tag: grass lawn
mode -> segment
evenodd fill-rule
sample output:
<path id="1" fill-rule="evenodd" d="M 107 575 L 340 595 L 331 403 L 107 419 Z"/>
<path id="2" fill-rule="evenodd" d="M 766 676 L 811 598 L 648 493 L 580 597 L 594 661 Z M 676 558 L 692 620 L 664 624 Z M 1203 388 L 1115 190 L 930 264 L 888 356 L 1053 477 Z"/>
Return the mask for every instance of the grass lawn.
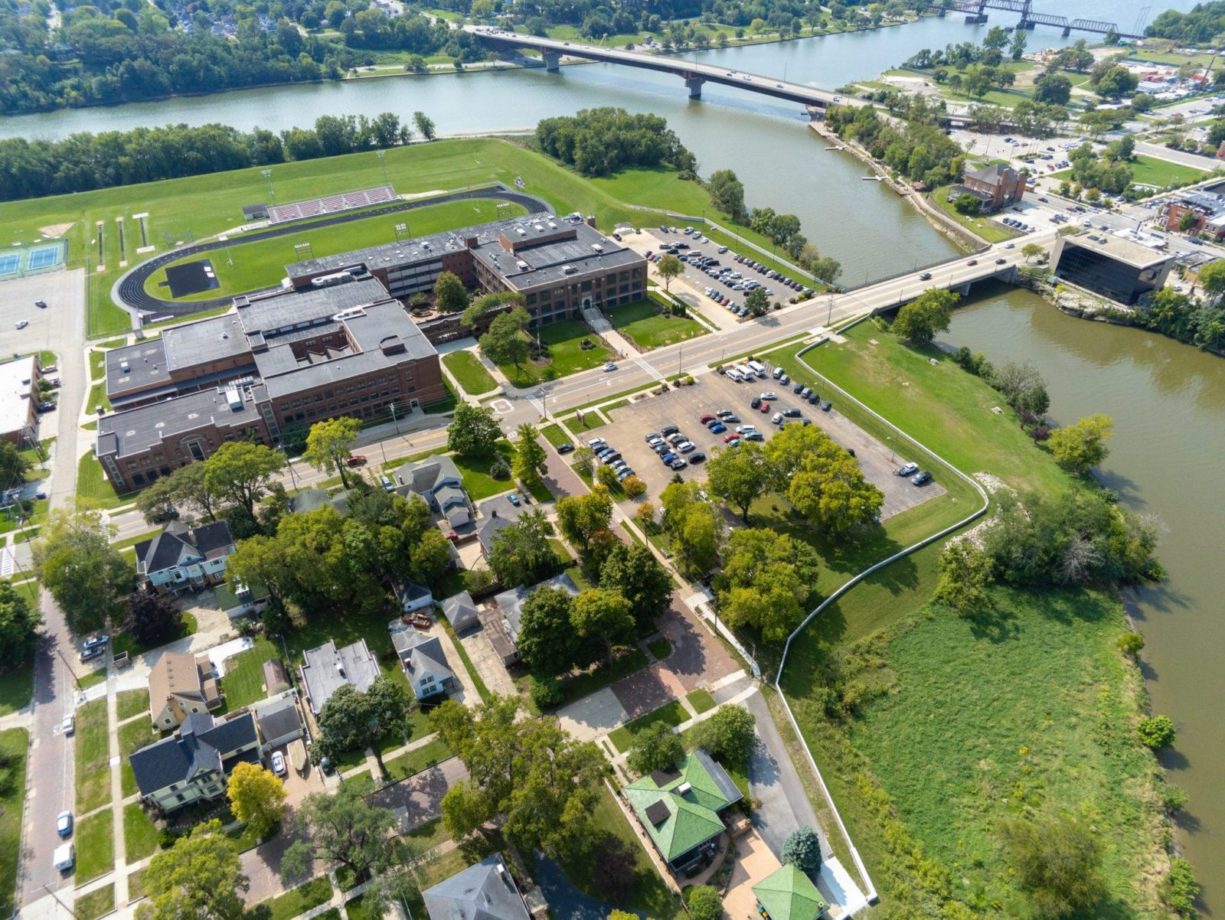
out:
<path id="1" fill-rule="evenodd" d="M 132 718 L 139 714 L 147 713 L 149 709 L 149 694 L 145 688 L 118 692 L 117 698 L 117 714 L 120 721 Z"/>
<path id="2" fill-rule="evenodd" d="M 106 699 L 98 699 L 79 707 L 76 711 L 75 765 L 76 769 L 76 814 L 85 814 L 111 801 L 107 705 Z"/>
<path id="3" fill-rule="evenodd" d="M 73 913 L 76 920 L 94 920 L 112 912 L 115 906 L 113 882 L 76 899 Z"/>
<path id="4" fill-rule="evenodd" d="M 268 920 L 289 920 L 304 912 L 327 902 L 333 894 L 332 884 L 327 877 L 319 877 L 264 903 L 270 910 Z"/>
<path id="5" fill-rule="evenodd" d="M 610 792 L 604 789 L 593 813 L 594 825 L 591 834 L 597 838 L 616 838 L 633 850 L 636 860 L 634 883 L 625 902 L 614 906 L 635 911 L 658 920 L 667 920 L 683 914 L 679 900 L 663 882 Z M 581 853 L 571 853 L 560 861 L 569 880 L 586 893 L 599 897 L 593 882 L 594 869 L 602 849 L 598 843 Z"/>
<path id="6" fill-rule="evenodd" d="M 653 301 L 645 300 L 610 309 L 609 317 L 614 327 L 638 348 L 643 351 L 684 341 L 704 334 L 707 330 L 698 322 L 688 317 L 679 317 L 663 313 Z"/>
<path id="7" fill-rule="evenodd" d="M 452 756 L 452 752 L 441 739 L 434 739 L 421 747 L 385 762 L 384 767 L 390 780 L 395 781 L 411 776 Z"/>
<path id="8" fill-rule="evenodd" d="M 263 667 L 264 662 L 280 658 L 280 651 L 273 642 L 262 636 L 257 636 L 251 648 L 232 657 L 226 662 L 224 675 L 220 680 L 220 687 L 225 696 L 227 710 L 235 710 L 264 698 Z"/>
<path id="9" fill-rule="evenodd" d="M 203 254 L 212 262 L 220 287 L 192 295 L 176 298 L 178 302 L 209 300 L 277 285 L 284 274 L 284 266 L 302 258 L 295 247 L 306 243 L 315 258 L 396 241 L 396 224 L 407 223 L 413 236 L 418 237 L 456 228 L 490 222 L 498 219 L 497 204 L 493 199 L 451 202 L 351 221 L 340 226 L 310 229 L 270 239 L 246 242 L 241 235 L 233 237 L 233 245 Z M 146 292 L 169 300 L 168 288 L 161 286 L 166 279 L 166 268 L 200 259 L 202 255 L 196 254 L 158 270 L 146 281 Z M 512 203 L 510 216 L 519 216 L 527 212 L 520 206 Z"/>
<path id="10" fill-rule="evenodd" d="M 640 733 L 653 725 L 661 723 L 674 727 L 690 719 L 688 713 L 679 701 L 673 700 L 663 706 L 619 727 L 609 734 L 609 739 L 619 751 L 624 752 L 630 748 L 635 737 Z"/>
<path id="11" fill-rule="evenodd" d="M 498 480 L 488 474 L 494 458 L 489 456 L 480 456 L 466 457 L 456 454 L 452 458 L 461 474 L 464 486 L 473 501 L 478 501 L 515 488 L 512 479 Z M 500 440 L 496 447 L 497 452 L 504 458 L 509 466 L 513 455 L 513 447 L 508 441 Z"/>
<path id="12" fill-rule="evenodd" d="M 159 739 L 160 735 L 153 730 L 150 720 L 136 719 L 119 727 L 121 792 L 126 797 L 139 791 L 129 761 L 129 755 Z"/>
<path id="13" fill-rule="evenodd" d="M 76 822 L 74 837 L 77 860 L 75 878 L 76 884 L 82 884 L 111 870 L 114 863 L 113 814 L 112 809 L 105 809 Z"/>
<path id="14" fill-rule="evenodd" d="M 555 377 L 562 377 L 581 371 L 601 366 L 611 358 L 612 353 L 583 320 L 567 320 L 560 322 L 544 325 L 539 328 L 540 342 L 547 347 L 548 361 L 541 364 L 529 362 L 517 368 L 510 364 L 500 364 L 500 368 L 515 387 L 530 387 L 544 379 L 545 368 L 551 368 Z M 583 349 L 580 343 L 586 339 L 595 347 Z"/>
<path id="15" fill-rule="evenodd" d="M 450 838 L 441 818 L 435 818 L 415 828 L 403 836 L 410 841 L 413 846 L 423 851 L 432 849 Z"/>
<path id="16" fill-rule="evenodd" d="M 1171 186 L 1181 186 L 1195 182 L 1207 176 L 1204 171 L 1196 168 L 1148 156 L 1138 155 L 1129 164 L 1132 174 L 1133 183 L 1154 186 L 1161 189 Z"/>
<path id="17" fill-rule="evenodd" d="M 77 494 L 76 503 L 78 509 L 112 509 L 134 499 L 134 493 L 118 496 L 104 475 L 103 469 L 90 451 L 82 456 L 78 462 Z"/>
<path id="18" fill-rule="evenodd" d="M 160 836 L 159 831 L 148 817 L 139 803 L 134 803 L 124 806 L 124 832 L 127 863 L 135 863 L 153 854 L 158 847 Z"/>
<path id="19" fill-rule="evenodd" d="M 143 881 L 146 869 L 141 869 L 128 875 L 129 900 L 133 902 L 144 896 L 144 892 Z"/>
<path id="20" fill-rule="evenodd" d="M 14 910 L 18 863 L 20 855 L 23 811 L 26 786 L 25 782 L 29 737 L 25 729 L 10 729 L 0 733 L 0 751 L 11 763 L 7 784 L 0 792 L 0 916 L 11 916 Z"/>
<path id="21" fill-rule="evenodd" d="M 23 667 L 0 674 L 0 716 L 7 715 L 23 708 L 29 704 L 32 695 L 33 681 L 33 672 L 32 667 Z"/>
<path id="22" fill-rule="evenodd" d="M 457 351 L 446 355 L 442 359 L 443 363 L 467 394 L 474 396 L 492 391 L 497 387 L 497 383 L 482 364 L 477 356 L 469 351 Z"/>
<path id="23" fill-rule="evenodd" d="M 98 413 L 99 411 L 112 412 L 112 406 L 106 394 L 106 385 L 104 379 L 92 385 L 88 394 L 86 404 L 86 411 L 92 413 Z"/>
<path id="24" fill-rule="evenodd" d="M 995 243 L 1008 240 L 1020 235 L 1020 233 L 991 220 L 985 216 L 966 216 L 957 211 L 948 199 L 952 186 L 944 186 L 934 190 L 929 196 L 929 201 L 945 214 L 973 234 L 990 243 Z"/>
<path id="25" fill-rule="evenodd" d="M 716 703 L 713 697 L 709 691 L 703 688 L 699 688 L 690 692 L 686 698 L 689 703 L 699 715 L 716 707 Z"/>
<path id="26" fill-rule="evenodd" d="M 350 920 L 381 920 L 381 915 L 377 915 L 373 914 L 364 901 L 364 897 L 360 895 L 351 899 L 345 903 L 345 912 Z"/>
<path id="27" fill-rule="evenodd" d="M 571 443 L 569 436 L 558 424 L 554 423 L 548 425 L 541 429 L 541 433 L 549 443 L 556 447 L 567 443 Z"/>

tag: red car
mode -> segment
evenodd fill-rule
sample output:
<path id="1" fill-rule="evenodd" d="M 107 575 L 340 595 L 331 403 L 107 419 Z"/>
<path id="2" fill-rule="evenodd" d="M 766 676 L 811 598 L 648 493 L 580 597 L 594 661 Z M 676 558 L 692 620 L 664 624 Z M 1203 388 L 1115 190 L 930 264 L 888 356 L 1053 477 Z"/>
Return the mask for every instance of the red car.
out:
<path id="1" fill-rule="evenodd" d="M 701 424 L 705 425 L 715 420 L 715 416 L 708 414 L 703 414 L 699 420 Z"/>
<path id="2" fill-rule="evenodd" d="M 357 467 L 365 465 L 367 462 L 367 458 L 363 455 L 350 455 L 346 462 L 349 467 Z"/>
<path id="3" fill-rule="evenodd" d="M 763 413 L 768 413 L 770 410 L 770 402 L 762 401 L 759 407 L 759 411 Z"/>
<path id="4" fill-rule="evenodd" d="M 740 440 L 740 435 L 736 433 L 730 433 L 725 435 L 723 439 L 724 443 L 730 443 L 735 440 Z"/>

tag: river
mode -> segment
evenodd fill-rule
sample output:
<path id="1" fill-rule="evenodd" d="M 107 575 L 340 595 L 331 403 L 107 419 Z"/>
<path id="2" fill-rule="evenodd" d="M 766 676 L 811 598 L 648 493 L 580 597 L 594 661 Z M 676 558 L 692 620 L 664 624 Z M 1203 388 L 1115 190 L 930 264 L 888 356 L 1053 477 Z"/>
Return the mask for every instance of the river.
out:
<path id="1" fill-rule="evenodd" d="M 1048 384 L 1052 417 L 1063 423 L 1100 411 L 1114 418 L 1115 432 L 1101 477 L 1136 512 L 1156 517 L 1165 526 L 1158 554 L 1169 578 L 1158 586 L 1128 593 L 1128 609 L 1147 641 L 1142 660 L 1154 711 L 1171 715 L 1178 727 L 1176 745 L 1165 759 L 1172 781 L 1189 792 L 1190 804 L 1179 837 L 1202 882 L 1206 905 L 1221 904 L 1225 893 L 1225 796 L 1221 795 L 1225 742 L 1220 707 L 1225 678 L 1218 656 L 1225 645 L 1225 617 L 1220 616 L 1225 589 L 1225 570 L 1220 561 L 1221 520 L 1225 520 L 1225 493 L 1220 484 L 1220 458 L 1225 455 L 1225 362 L 1220 358 L 1142 331 L 1067 317 L 1028 290 L 1013 289 L 980 298 L 955 313 L 948 340 L 986 354 L 993 362 L 1033 361 Z"/>
<path id="2" fill-rule="evenodd" d="M 1023 290 L 986 298 L 956 314 L 952 337 L 999 360 L 1034 360 L 1048 381 L 1055 416 L 1063 421 L 1101 410 L 1115 418 L 1116 432 L 1105 476 L 1135 509 L 1158 515 L 1168 528 L 1160 553 L 1170 577 L 1162 587 L 1139 593 L 1133 609 L 1148 643 L 1144 653 L 1155 710 L 1172 714 L 1180 729 L 1171 777 L 1190 792 L 1192 821 L 1180 836 L 1204 884 L 1207 903 L 1221 898 L 1225 867 L 1225 796 L 1219 794 L 1225 745 L 1218 704 L 1225 692 L 1225 672 L 1213 659 L 1225 639 L 1225 618 L 1218 616 L 1225 580 L 1214 539 L 1225 511 L 1218 466 L 1225 453 L 1225 362 L 1156 336 L 1067 318 Z M 700 159 L 702 173 L 732 167 L 743 180 L 749 204 L 798 214 L 808 238 L 844 264 L 843 280 L 851 284 L 953 255 L 952 245 L 880 183 L 859 181 L 865 167 L 847 155 L 825 151 L 794 107 L 767 102 L 737 90 L 707 85 L 701 102 L 690 102 L 679 79 L 606 65 L 566 66 L 558 76 L 538 71 L 506 71 L 267 88 L 227 94 L 0 119 L 0 135 L 57 138 L 78 131 L 122 130 L 142 125 L 220 122 L 244 129 L 260 126 L 275 130 L 312 123 L 318 115 L 426 111 L 444 134 L 526 130 L 545 117 L 608 104 L 663 115 Z M 981 39 L 986 27 L 968 26 L 954 15 L 897 28 L 694 54 L 735 69 L 831 87 L 874 76 L 924 47 Z M 1146 0 L 1037 0 L 1035 8 L 1067 16 L 1111 20 L 1130 31 L 1150 9 Z M 1040 28 L 1030 35 L 1029 48 L 1058 46 L 1073 40 Z M 994 12 L 991 23 L 1014 23 L 1016 15 Z M 1193 0 L 1164 4 L 1189 10 Z"/>

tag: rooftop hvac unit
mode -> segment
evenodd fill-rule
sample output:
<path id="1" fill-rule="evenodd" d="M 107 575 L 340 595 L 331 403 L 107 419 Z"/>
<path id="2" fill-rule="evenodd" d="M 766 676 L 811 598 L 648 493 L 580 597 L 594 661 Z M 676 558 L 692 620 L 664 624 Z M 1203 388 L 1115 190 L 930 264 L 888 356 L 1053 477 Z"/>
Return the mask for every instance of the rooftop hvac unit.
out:
<path id="1" fill-rule="evenodd" d="M 591 249 L 597 253 L 601 253 L 604 251 L 604 247 L 600 244 L 596 243 L 597 244 L 591 244 Z"/>
<path id="2" fill-rule="evenodd" d="M 335 663 L 335 668 L 338 674 L 342 677 L 346 677 L 344 665 L 340 660 Z"/>
<path id="3" fill-rule="evenodd" d="M 526 236 L 526 230 L 521 226 L 516 228 L 516 232 L 521 236 Z"/>
<path id="4" fill-rule="evenodd" d="M 562 270 L 565 275 L 570 275 L 576 273 L 577 269 L 572 265 L 565 265 Z"/>
<path id="5" fill-rule="evenodd" d="M 236 386 L 231 385 L 226 387 L 225 394 L 228 404 L 231 410 L 236 411 L 240 410 L 243 406 L 243 400 L 240 391 Z"/>
<path id="6" fill-rule="evenodd" d="M 547 223 L 549 228 L 554 230 L 558 228 L 557 222 L 551 220 Z"/>
<path id="7" fill-rule="evenodd" d="M 520 271 L 525 271 L 529 269 L 529 267 L 527 263 L 521 260 L 517 260 L 516 264 Z"/>
<path id="8" fill-rule="evenodd" d="M 692 790 L 691 783 L 686 782 L 678 786 L 676 790 L 677 794 L 682 796 L 686 794 Z"/>
<path id="9" fill-rule="evenodd" d="M 121 371 L 125 373 L 129 372 L 130 368 L 129 362 L 126 360 L 121 360 L 120 365 Z"/>
<path id="10" fill-rule="evenodd" d="M 544 231 L 544 225 L 540 224 L 541 223 L 533 224 L 533 229 L 538 233 Z"/>

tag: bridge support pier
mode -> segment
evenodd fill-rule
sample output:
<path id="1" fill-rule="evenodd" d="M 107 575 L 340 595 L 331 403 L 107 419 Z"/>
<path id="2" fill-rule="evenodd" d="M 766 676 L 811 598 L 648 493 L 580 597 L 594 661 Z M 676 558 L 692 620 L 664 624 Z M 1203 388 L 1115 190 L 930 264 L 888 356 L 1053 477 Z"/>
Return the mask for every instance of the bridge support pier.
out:
<path id="1" fill-rule="evenodd" d="M 689 98 L 697 100 L 701 98 L 701 88 L 705 81 L 704 77 L 694 76 L 685 77 L 685 83 L 689 92 Z"/>
<path id="2" fill-rule="evenodd" d="M 1066 38 L 1070 36 L 1071 32 L 1071 27 L 1065 27 L 1062 31 L 1062 37 Z"/>
<path id="3" fill-rule="evenodd" d="M 957 291 L 962 298 L 967 298 L 970 294 L 971 288 L 971 284 L 972 283 L 968 282 L 963 285 Z"/>
<path id="4" fill-rule="evenodd" d="M 965 24 L 985 24 L 988 20 L 988 15 L 981 13 L 968 13 L 965 18 Z"/>
<path id="5" fill-rule="evenodd" d="M 546 72 L 555 73 L 559 72 L 560 53 L 555 51 L 549 51 L 545 50 L 541 52 L 544 61 Z"/>

